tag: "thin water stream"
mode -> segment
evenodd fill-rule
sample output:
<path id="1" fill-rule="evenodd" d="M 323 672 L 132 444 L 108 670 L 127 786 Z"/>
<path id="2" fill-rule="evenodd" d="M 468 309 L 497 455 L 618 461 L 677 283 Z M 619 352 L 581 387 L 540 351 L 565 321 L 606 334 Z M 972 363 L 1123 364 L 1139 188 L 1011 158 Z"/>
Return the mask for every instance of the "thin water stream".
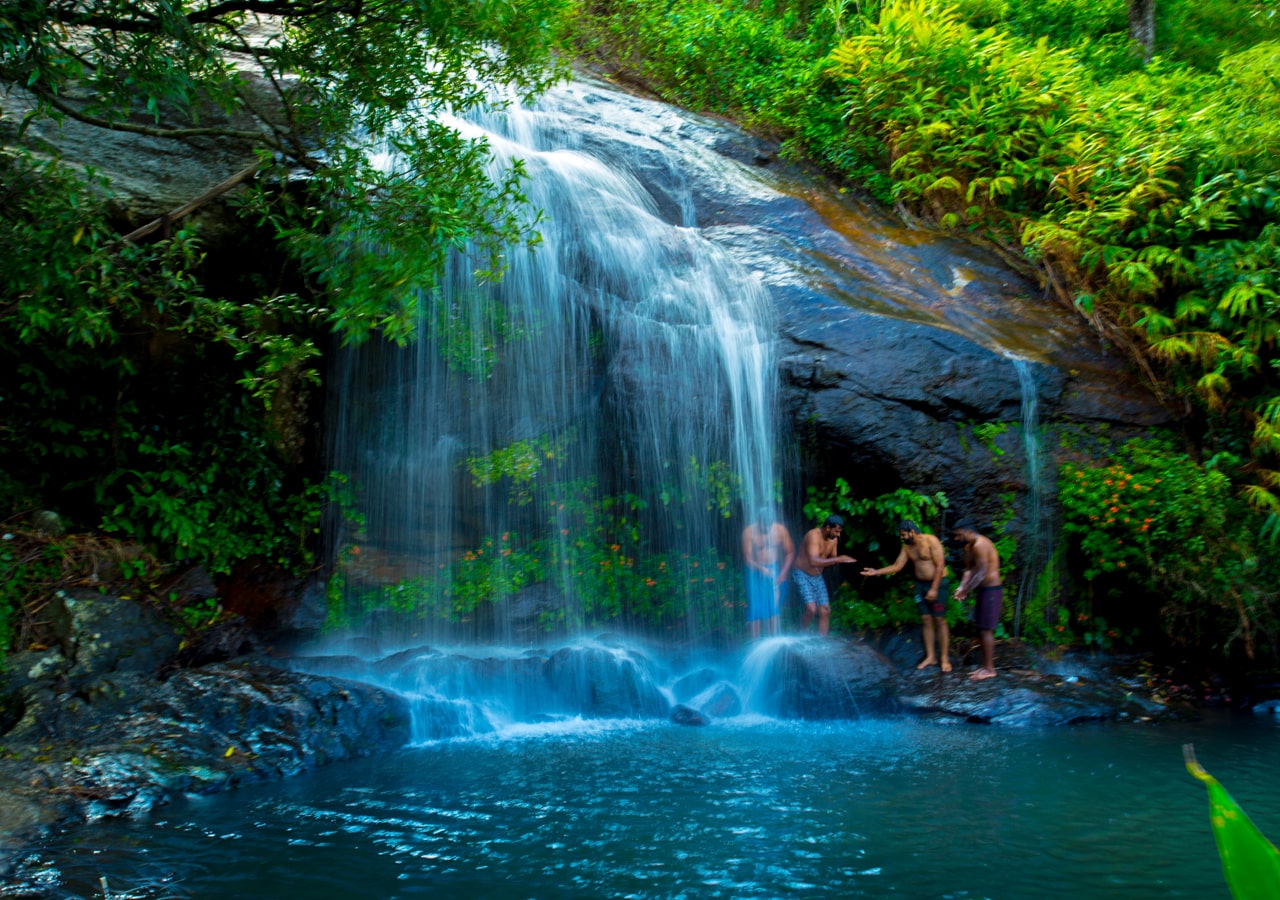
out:
<path id="1" fill-rule="evenodd" d="M 742 717 L 699 730 L 656 721 L 580 720 L 521 725 L 484 737 L 420 745 L 381 759 L 338 765 L 287 782 L 192 800 L 156 811 L 150 821 L 92 825 L 42 853 L 41 870 L 51 898 L 99 898 L 104 875 L 115 898 L 513 898 L 891 897 L 1014 900 L 1186 898 L 1229 900 L 1210 829 L 1205 791 L 1183 768 L 1180 745 L 1194 741 L 1198 755 L 1272 839 L 1280 836 L 1279 728 L 1275 722 L 1222 715 L 1199 722 L 1154 726 L 1094 726 L 1046 731 L 880 720 L 820 724 Z"/>

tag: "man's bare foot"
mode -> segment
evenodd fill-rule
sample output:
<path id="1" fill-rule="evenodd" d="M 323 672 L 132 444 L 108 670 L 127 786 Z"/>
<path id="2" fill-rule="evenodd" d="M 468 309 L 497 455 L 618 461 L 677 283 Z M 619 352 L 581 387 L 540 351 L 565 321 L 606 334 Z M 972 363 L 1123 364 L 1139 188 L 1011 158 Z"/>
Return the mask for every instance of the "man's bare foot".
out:
<path id="1" fill-rule="evenodd" d="M 952 666 L 948 659 L 944 659 L 941 663 L 940 669 L 944 673 L 948 673 L 952 671 Z"/>
<path id="2" fill-rule="evenodd" d="M 937 659 L 931 656 L 929 656 L 916 666 L 917 670 L 921 670 L 938 663 Z"/>
<path id="3" fill-rule="evenodd" d="M 970 680 L 978 681 L 996 677 L 998 673 L 994 670 L 983 667 L 978 669 L 969 675 Z"/>

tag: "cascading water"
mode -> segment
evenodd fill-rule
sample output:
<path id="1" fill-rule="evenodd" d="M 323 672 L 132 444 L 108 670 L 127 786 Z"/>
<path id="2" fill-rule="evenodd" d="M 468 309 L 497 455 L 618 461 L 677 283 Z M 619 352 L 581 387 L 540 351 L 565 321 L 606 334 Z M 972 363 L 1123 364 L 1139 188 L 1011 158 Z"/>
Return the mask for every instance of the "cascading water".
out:
<path id="1" fill-rule="evenodd" d="M 1027 480 L 1025 515 L 1024 542 L 1020 556 L 1022 568 L 1015 613 L 1014 634 L 1019 635 L 1022 629 L 1022 612 L 1026 601 L 1032 597 L 1037 588 L 1039 579 L 1047 572 L 1051 572 L 1052 529 L 1045 514 L 1045 488 L 1042 470 L 1041 447 L 1037 384 L 1032 362 L 1024 358 L 1012 355 L 1011 359 L 1017 373 L 1021 390 L 1021 428 Z"/>
<path id="2" fill-rule="evenodd" d="M 661 165 L 662 152 L 637 161 L 623 122 L 602 138 L 581 96 L 562 89 L 532 108 L 513 107 L 458 126 L 489 141 L 497 170 L 525 161 L 530 215 L 541 212 L 541 245 L 531 252 L 512 250 L 502 281 L 482 284 L 472 274 L 478 264 L 459 253 L 440 292 L 422 300 L 417 340 L 405 348 L 379 344 L 343 349 L 337 362 L 332 464 L 350 475 L 364 525 L 347 554 L 347 608 L 406 610 L 414 632 L 405 639 L 528 644 L 549 630 L 570 633 L 590 625 L 635 625 L 681 637 L 717 631 L 740 619 L 736 547 L 742 512 L 775 505 L 778 435 L 773 311 L 758 279 L 698 232 L 676 166 L 662 179 L 671 193 L 654 198 L 629 172 L 630 167 Z"/>

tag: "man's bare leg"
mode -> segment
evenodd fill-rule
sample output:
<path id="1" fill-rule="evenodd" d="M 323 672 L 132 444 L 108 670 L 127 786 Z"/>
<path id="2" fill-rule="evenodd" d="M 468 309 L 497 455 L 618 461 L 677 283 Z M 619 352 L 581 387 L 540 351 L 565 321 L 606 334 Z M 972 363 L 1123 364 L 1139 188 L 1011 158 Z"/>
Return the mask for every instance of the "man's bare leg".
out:
<path id="1" fill-rule="evenodd" d="M 969 676 L 971 680 L 983 680 L 998 676 L 994 664 L 994 635 L 992 629 L 981 629 L 980 633 L 983 655 L 983 665 Z"/>
<path id="2" fill-rule="evenodd" d="M 922 618 L 922 639 L 926 653 L 924 660 L 915 667 L 919 670 L 938 663 L 938 659 L 935 655 L 935 633 L 933 621 L 933 617 L 925 614 Z"/>
<path id="3" fill-rule="evenodd" d="M 937 617 L 935 627 L 940 657 L 940 668 L 943 673 L 952 672 L 952 667 L 949 657 L 949 646 L 950 642 L 949 625 L 945 617 Z"/>
<path id="4" fill-rule="evenodd" d="M 829 606 L 823 605 L 818 608 L 818 634 L 821 636 L 826 636 L 829 630 L 830 610 Z"/>
<path id="5" fill-rule="evenodd" d="M 804 611 L 800 625 L 800 631 L 806 632 L 817 610 L 816 604 L 812 603 L 807 603 L 804 608 Z"/>

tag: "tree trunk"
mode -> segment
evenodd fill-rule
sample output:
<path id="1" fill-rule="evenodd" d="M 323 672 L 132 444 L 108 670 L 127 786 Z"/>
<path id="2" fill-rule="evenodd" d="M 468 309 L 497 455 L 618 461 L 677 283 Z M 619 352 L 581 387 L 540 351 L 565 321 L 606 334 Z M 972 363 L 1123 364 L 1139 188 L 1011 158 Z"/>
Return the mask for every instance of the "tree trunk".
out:
<path id="1" fill-rule="evenodd" d="M 1155 24 L 1156 0 L 1128 0 L 1128 16 L 1131 39 L 1143 47 L 1143 57 L 1145 63 L 1149 63 L 1153 57 L 1155 42 Z"/>

